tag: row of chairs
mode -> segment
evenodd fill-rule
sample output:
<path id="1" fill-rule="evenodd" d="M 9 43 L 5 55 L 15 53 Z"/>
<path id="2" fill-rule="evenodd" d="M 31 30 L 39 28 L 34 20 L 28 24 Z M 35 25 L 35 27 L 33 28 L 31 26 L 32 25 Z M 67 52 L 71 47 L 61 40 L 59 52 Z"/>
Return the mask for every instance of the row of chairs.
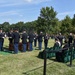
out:
<path id="1" fill-rule="evenodd" d="M 68 48 L 56 47 L 51 47 L 46 49 L 47 53 L 46 54 L 46 58 L 50 58 L 55 57 L 57 61 L 61 62 L 65 62 L 65 63 L 70 61 L 71 57 L 71 50 L 72 52 L 72 60 L 75 59 L 75 48 L 73 47 L 69 48 L 68 46 Z M 43 60 L 44 56 L 44 51 L 41 52 L 40 51 L 38 57 L 42 58 Z M 53 53 L 53 51 L 54 51 L 54 52 Z"/>

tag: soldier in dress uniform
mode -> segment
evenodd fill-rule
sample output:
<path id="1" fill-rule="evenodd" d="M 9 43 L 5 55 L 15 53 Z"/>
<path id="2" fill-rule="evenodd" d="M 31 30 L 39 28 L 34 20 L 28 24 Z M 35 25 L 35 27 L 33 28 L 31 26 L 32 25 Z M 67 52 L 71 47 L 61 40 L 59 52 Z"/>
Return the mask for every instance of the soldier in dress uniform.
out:
<path id="1" fill-rule="evenodd" d="M 46 34 L 44 37 L 44 42 L 45 50 L 47 48 L 49 37 L 47 33 Z"/>
<path id="2" fill-rule="evenodd" d="M 68 40 L 69 48 L 73 42 L 73 36 L 71 32 L 68 37 Z"/>
<path id="3" fill-rule="evenodd" d="M 26 52 L 27 42 L 27 34 L 25 29 L 24 29 L 22 34 L 22 38 L 20 39 L 22 39 L 23 51 L 24 52 Z"/>
<path id="4" fill-rule="evenodd" d="M 30 37 L 28 37 L 29 41 L 29 50 L 32 51 L 33 49 L 33 45 L 34 35 L 31 31 L 28 36 Z"/>
<path id="5" fill-rule="evenodd" d="M 0 51 L 4 50 L 3 49 L 4 37 L 4 35 L 2 31 L 2 28 L 0 28 Z"/>
<path id="6" fill-rule="evenodd" d="M 41 31 L 40 34 L 38 36 L 38 46 L 40 51 L 42 48 L 42 44 L 43 38 L 42 40 L 43 35 Z"/>
<path id="7" fill-rule="evenodd" d="M 38 46 L 37 45 L 37 38 L 38 36 L 36 32 L 34 34 L 34 47 Z"/>
<path id="8" fill-rule="evenodd" d="M 18 46 L 20 38 L 20 36 L 17 28 L 15 28 L 14 31 L 13 35 L 14 47 L 14 53 L 17 54 L 18 52 Z"/>
<path id="9" fill-rule="evenodd" d="M 13 44 L 13 29 L 11 29 L 9 33 L 8 31 L 8 36 L 9 44 Z"/>

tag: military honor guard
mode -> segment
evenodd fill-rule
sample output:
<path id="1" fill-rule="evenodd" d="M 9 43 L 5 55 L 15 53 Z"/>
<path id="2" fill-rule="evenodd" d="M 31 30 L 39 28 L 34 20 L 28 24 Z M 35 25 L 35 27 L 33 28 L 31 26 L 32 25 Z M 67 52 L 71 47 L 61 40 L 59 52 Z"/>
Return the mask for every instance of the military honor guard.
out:
<path id="1" fill-rule="evenodd" d="M 32 51 L 33 49 L 33 45 L 34 35 L 31 31 L 28 36 L 30 37 L 28 37 L 29 41 L 29 50 Z"/>
<path id="2" fill-rule="evenodd" d="M 8 36 L 9 44 L 13 44 L 13 29 L 10 29 L 10 32 L 8 32 Z"/>
<path id="3" fill-rule="evenodd" d="M 49 37 L 47 33 L 46 34 L 44 37 L 44 42 L 45 50 L 47 48 L 48 44 Z"/>
<path id="4" fill-rule="evenodd" d="M 14 48 L 14 53 L 17 54 L 18 52 L 18 43 L 19 45 L 20 36 L 17 28 L 15 28 L 14 31 L 13 36 Z"/>
<path id="5" fill-rule="evenodd" d="M 27 42 L 27 37 L 28 37 L 25 29 L 24 29 L 22 34 L 22 38 L 20 39 L 22 39 L 23 51 L 24 52 L 26 52 Z"/>
<path id="6" fill-rule="evenodd" d="M 42 48 L 42 47 L 43 35 L 41 31 L 40 34 L 38 36 L 38 45 L 40 51 Z"/>
<path id="7" fill-rule="evenodd" d="M 38 46 L 37 45 L 37 38 L 38 36 L 36 32 L 34 34 L 34 47 Z"/>
<path id="8" fill-rule="evenodd" d="M 4 39 L 4 35 L 2 31 L 2 28 L 0 28 L 0 51 L 3 51 L 3 47 Z"/>

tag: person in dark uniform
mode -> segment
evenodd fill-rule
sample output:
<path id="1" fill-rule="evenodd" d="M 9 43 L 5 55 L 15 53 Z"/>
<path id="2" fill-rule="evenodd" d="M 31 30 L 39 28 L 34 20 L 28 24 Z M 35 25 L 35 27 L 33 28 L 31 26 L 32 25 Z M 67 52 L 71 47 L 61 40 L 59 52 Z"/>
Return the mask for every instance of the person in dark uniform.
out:
<path id="1" fill-rule="evenodd" d="M 33 45 L 34 35 L 31 31 L 28 36 L 30 37 L 28 37 L 29 41 L 29 50 L 32 51 L 33 49 Z"/>
<path id="2" fill-rule="evenodd" d="M 13 35 L 14 47 L 14 53 L 17 54 L 18 52 L 18 46 L 20 38 L 20 36 L 17 28 L 15 28 L 14 31 Z"/>
<path id="3" fill-rule="evenodd" d="M 11 29 L 9 33 L 8 31 L 8 36 L 9 44 L 13 44 L 13 29 Z"/>
<path id="4" fill-rule="evenodd" d="M 40 34 L 38 36 L 38 46 L 40 51 L 42 48 L 42 44 L 43 38 L 42 40 L 43 35 L 41 31 Z"/>
<path id="5" fill-rule="evenodd" d="M 47 48 L 49 37 L 47 33 L 46 34 L 44 37 L 44 42 L 45 50 Z"/>
<path id="6" fill-rule="evenodd" d="M 61 44 L 62 47 L 63 41 L 63 35 L 62 37 L 61 33 L 59 33 L 58 38 Z"/>
<path id="7" fill-rule="evenodd" d="M 73 40 L 73 36 L 71 32 L 68 37 L 68 43 L 70 48 L 70 44 L 71 45 Z"/>
<path id="8" fill-rule="evenodd" d="M 34 34 L 34 47 L 38 46 L 37 45 L 37 38 L 38 36 L 36 32 Z"/>
<path id="9" fill-rule="evenodd" d="M 0 28 L 0 51 L 3 51 L 3 47 L 4 39 L 4 35 L 2 31 L 2 28 Z"/>
<path id="10" fill-rule="evenodd" d="M 23 47 L 23 52 L 26 52 L 27 40 L 27 34 L 25 28 L 22 35 L 22 39 L 21 37 L 22 41 Z"/>

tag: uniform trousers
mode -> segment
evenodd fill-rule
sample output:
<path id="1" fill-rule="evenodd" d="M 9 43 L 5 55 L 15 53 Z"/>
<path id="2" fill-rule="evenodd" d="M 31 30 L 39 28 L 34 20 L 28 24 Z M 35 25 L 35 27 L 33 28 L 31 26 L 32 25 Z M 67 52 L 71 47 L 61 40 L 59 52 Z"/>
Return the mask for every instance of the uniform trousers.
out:
<path id="1" fill-rule="evenodd" d="M 0 41 L 0 52 L 2 49 L 2 41 Z"/>
<path id="2" fill-rule="evenodd" d="M 39 51 L 40 50 L 42 49 L 42 42 L 38 42 Z"/>
<path id="3" fill-rule="evenodd" d="M 48 42 L 44 42 L 45 50 L 47 48 Z"/>
<path id="4" fill-rule="evenodd" d="M 14 53 L 17 54 L 18 52 L 18 43 L 14 43 Z"/>
<path id="5" fill-rule="evenodd" d="M 26 48 L 27 44 L 23 44 L 23 52 L 26 52 Z"/>
<path id="6" fill-rule="evenodd" d="M 37 44 L 37 40 L 34 40 L 34 46 L 35 48 Z"/>
<path id="7" fill-rule="evenodd" d="M 33 43 L 29 42 L 29 50 L 32 51 L 33 49 Z"/>

